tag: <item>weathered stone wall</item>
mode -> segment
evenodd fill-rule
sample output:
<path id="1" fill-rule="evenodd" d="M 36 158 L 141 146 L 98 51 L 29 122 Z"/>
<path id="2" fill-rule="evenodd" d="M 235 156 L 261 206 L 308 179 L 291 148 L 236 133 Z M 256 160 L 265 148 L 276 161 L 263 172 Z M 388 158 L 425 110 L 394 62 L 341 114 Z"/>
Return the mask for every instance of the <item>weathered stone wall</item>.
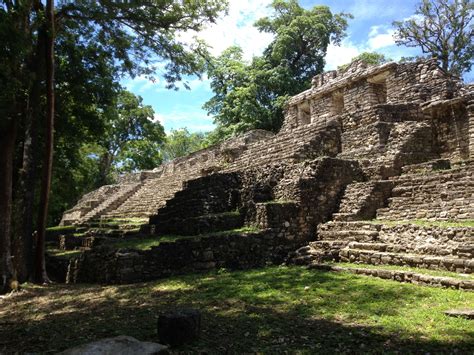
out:
<path id="1" fill-rule="evenodd" d="M 258 233 L 237 234 L 215 237 L 205 237 L 190 239 L 184 239 L 169 243 L 164 242 L 157 246 L 145 251 L 129 250 L 116 250 L 105 248 L 99 248 L 93 251 L 87 251 L 70 264 L 67 279 L 68 283 L 91 282 L 114 284 L 131 283 L 152 280 L 173 275 L 219 268 L 241 269 L 262 266 L 268 263 L 281 263 L 289 251 L 297 247 L 297 244 L 281 238 L 271 232 L 262 232 Z"/>
<path id="2" fill-rule="evenodd" d="M 427 122 L 406 121 L 406 122 L 397 123 L 377 122 L 358 129 L 344 132 L 342 136 L 342 151 L 337 157 L 343 159 L 355 159 L 359 161 L 364 169 L 366 175 L 374 179 L 385 179 L 399 174 L 402 166 L 409 164 L 413 164 L 436 158 L 437 156 L 433 151 L 433 135 L 431 127 Z"/>
<path id="3" fill-rule="evenodd" d="M 461 82 L 459 78 L 453 77 L 441 69 L 437 64 L 436 60 L 430 60 L 411 63 L 399 64 L 390 71 L 386 79 L 387 91 L 387 103 L 408 102 L 424 102 L 432 100 L 441 100 L 450 99 L 459 91 Z"/>
<path id="4" fill-rule="evenodd" d="M 357 162 L 328 158 L 324 158 L 318 160 L 310 161 L 299 164 L 286 172 L 283 177 L 274 188 L 274 194 L 275 200 L 286 201 L 296 201 L 299 206 L 297 219 L 298 223 L 298 239 L 309 240 L 314 238 L 316 227 L 319 224 L 330 219 L 332 214 L 337 210 L 343 192 L 346 186 L 355 181 L 360 181 L 364 179 L 364 175 Z"/>
<path id="5" fill-rule="evenodd" d="M 312 242 L 306 250 L 306 257 L 314 256 L 318 260 L 332 260 L 380 265 L 385 264 L 407 266 L 446 270 L 467 273 L 474 273 L 474 247 L 472 243 L 473 227 L 465 227 L 420 226 L 411 224 L 389 225 L 354 222 L 329 222 L 318 227 L 318 241 Z M 300 251 L 299 257 L 303 256 Z"/>
<path id="6" fill-rule="evenodd" d="M 406 225 L 401 224 L 396 226 L 382 226 L 379 232 L 378 240 L 389 245 L 386 250 L 387 252 L 394 251 L 402 251 L 410 253 L 445 256 L 453 256 L 465 258 L 474 258 L 473 228 L 465 227 L 450 227 L 428 226 Z"/>
<path id="7" fill-rule="evenodd" d="M 184 184 L 183 189 L 175 194 L 173 198 L 169 199 L 164 207 L 160 208 L 156 213 L 150 217 L 149 222 L 151 226 L 151 232 L 157 234 L 177 234 L 190 235 L 199 234 L 199 232 L 204 231 L 203 224 L 208 223 L 208 232 L 214 223 L 216 228 L 222 221 L 222 226 L 225 227 L 225 221 L 229 222 L 229 227 L 236 227 L 236 219 L 231 215 L 225 215 L 226 212 L 237 211 L 240 204 L 240 196 L 241 182 L 239 174 L 235 173 L 218 173 L 188 181 Z"/>
<path id="8" fill-rule="evenodd" d="M 373 178 L 386 178 L 399 174 L 402 167 L 408 164 L 414 164 L 441 157 L 457 160 L 470 158 L 474 149 L 474 120 L 471 87 L 460 88 L 459 81 L 445 73 L 435 65 L 434 61 L 403 64 L 389 63 L 372 68 L 361 62 L 354 63 L 346 69 L 321 74 L 314 78 L 312 88 L 292 98 L 289 103 L 283 128 L 278 134 L 257 130 L 172 161 L 153 170 L 123 177 L 118 187 L 110 187 L 93 193 L 64 215 L 64 220 L 72 223 L 100 217 L 147 217 L 154 213 L 183 188 L 183 182 L 220 171 L 233 172 L 280 162 L 296 163 L 324 156 L 358 160 L 367 176 Z M 453 99 L 459 92 L 463 95 Z"/>
<path id="9" fill-rule="evenodd" d="M 469 116 L 465 101 L 463 97 L 454 99 L 437 101 L 432 102 L 424 108 L 425 115 L 428 116 L 432 123 L 434 136 L 436 143 L 435 150 L 441 157 L 453 160 L 453 161 L 469 159 L 470 144 L 469 129 Z"/>
<path id="10" fill-rule="evenodd" d="M 295 129 L 291 131 L 287 131 L 280 133 L 270 140 L 259 142 L 251 146 L 241 154 L 234 158 L 229 158 L 224 170 L 227 171 L 236 171 L 253 167 L 257 167 L 279 162 L 297 162 L 322 156 L 335 156 L 340 152 L 341 146 L 341 138 L 340 127 L 338 123 L 330 120 L 312 123 Z"/>
<path id="11" fill-rule="evenodd" d="M 341 221 L 370 220 L 375 218 L 377 209 L 387 206 L 387 199 L 392 195 L 393 182 L 391 181 L 381 180 L 383 181 L 373 181 L 353 183 L 346 187 L 338 212 L 333 215 L 334 220 Z"/>
<path id="12" fill-rule="evenodd" d="M 293 129 L 302 124 L 300 108 L 310 105 L 311 109 L 310 116 L 310 122 L 315 122 L 327 116 L 349 113 L 354 114 L 358 111 L 366 109 L 378 104 L 385 104 L 421 103 L 433 100 L 441 100 L 450 99 L 461 92 L 461 82 L 459 78 L 455 78 L 441 70 L 437 65 L 435 59 L 421 62 L 397 64 L 392 62 L 379 66 L 369 66 L 362 62 L 356 62 L 346 69 L 341 71 L 326 73 L 316 76 L 313 80 L 313 87 L 306 91 L 293 97 L 290 101 L 282 130 Z"/>
<path id="13" fill-rule="evenodd" d="M 467 98 L 466 103 L 467 101 L 466 107 L 469 125 L 469 158 L 474 161 L 474 94 L 471 93 Z M 471 85 L 471 87 L 474 92 L 474 85 Z"/>
<path id="14" fill-rule="evenodd" d="M 460 220 L 470 220 L 474 219 L 474 166 L 472 161 L 465 166 L 426 175 L 414 175 L 402 176 L 394 180 L 395 186 L 387 208 L 379 209 L 376 216 L 380 219 L 398 220 L 421 219 Z"/>

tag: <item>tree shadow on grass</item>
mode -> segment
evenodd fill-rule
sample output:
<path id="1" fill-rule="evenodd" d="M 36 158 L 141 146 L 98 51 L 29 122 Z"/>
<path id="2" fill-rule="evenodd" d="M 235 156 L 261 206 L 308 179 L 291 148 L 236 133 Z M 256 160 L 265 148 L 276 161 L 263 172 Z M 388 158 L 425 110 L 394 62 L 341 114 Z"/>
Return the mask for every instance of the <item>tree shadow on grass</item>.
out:
<path id="1" fill-rule="evenodd" d="M 451 324 L 446 330 L 452 337 L 447 341 L 429 339 L 422 329 L 415 329 L 393 323 L 404 318 L 407 311 L 432 298 L 435 291 L 456 300 L 456 291 L 440 290 L 401 284 L 348 274 L 313 271 L 298 267 L 290 268 L 273 267 L 245 271 L 189 275 L 141 284 L 118 286 L 74 285 L 57 285 L 51 288 L 33 288 L 26 293 L 15 297 L 8 303 L 0 304 L 0 332 L 0 351 L 59 351 L 69 347 L 107 337 L 119 335 L 131 335 L 141 340 L 156 341 L 156 316 L 166 309 L 183 306 L 201 309 L 203 313 L 203 328 L 201 339 L 194 344 L 177 349 L 177 351 L 218 353 L 227 352 L 239 353 L 244 352 L 338 352 L 363 353 L 388 351 L 407 352 L 450 352 L 455 349 L 468 352 L 474 348 L 474 331 L 466 327 L 462 320 L 450 320 L 441 315 L 434 320 Z M 377 323 L 377 319 L 386 320 L 393 317 L 392 323 Z"/>

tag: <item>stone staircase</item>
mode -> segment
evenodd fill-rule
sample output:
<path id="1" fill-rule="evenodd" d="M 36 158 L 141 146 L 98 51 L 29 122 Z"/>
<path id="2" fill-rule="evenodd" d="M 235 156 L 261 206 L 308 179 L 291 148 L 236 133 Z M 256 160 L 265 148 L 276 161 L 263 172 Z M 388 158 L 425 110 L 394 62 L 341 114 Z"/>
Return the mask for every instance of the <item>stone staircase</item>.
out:
<path id="1" fill-rule="evenodd" d="M 338 212 L 333 215 L 334 220 L 317 226 L 317 240 L 299 249 L 289 257 L 295 264 L 319 265 L 323 263 L 340 262 L 356 264 L 386 265 L 448 271 L 458 273 L 469 274 L 474 272 L 474 226 L 468 222 L 474 220 L 474 191 L 473 166 L 472 162 L 466 162 L 453 169 L 415 173 L 416 167 L 403 169 L 410 173 L 384 181 L 372 181 L 352 184 L 347 187 Z M 456 282 L 461 287 L 470 288 L 463 283 Z M 424 167 L 440 165 L 425 163 Z M 368 221 L 374 218 L 376 214 L 378 220 Z M 379 209 L 370 208 L 375 204 Z M 381 201 L 387 200 L 385 207 Z M 372 273 L 365 269 L 364 274 Z M 391 191 L 392 196 L 387 199 Z"/>
<path id="2" fill-rule="evenodd" d="M 318 227 L 318 241 L 311 242 L 308 246 L 299 249 L 293 256 L 294 263 L 305 264 L 329 262 L 343 262 L 378 265 L 391 265 L 415 267 L 427 269 L 452 271 L 459 273 L 474 273 L 474 227 L 453 227 L 449 228 L 430 226 L 425 227 L 407 224 L 394 226 L 360 221 L 353 222 L 329 222 Z"/>
<path id="3" fill-rule="evenodd" d="M 116 218 L 147 217 L 153 214 L 169 200 L 178 191 L 182 189 L 182 180 L 178 178 L 162 177 L 145 180 L 140 188 L 117 208 L 103 215 L 106 218 Z"/>
<path id="4" fill-rule="evenodd" d="M 393 179 L 395 186 L 386 208 L 382 208 L 377 211 L 377 218 L 389 220 L 429 219 L 444 220 L 474 220 L 474 165 L 471 161 L 468 165 L 449 170 L 446 170 L 428 175 L 418 174 L 410 174 L 401 176 Z"/>
<path id="5" fill-rule="evenodd" d="M 111 195 L 113 195 L 122 189 L 122 186 L 117 184 L 115 185 L 106 185 L 83 196 L 79 202 L 73 208 L 69 210 L 64 212 L 63 217 L 60 223 L 61 226 L 74 224 L 77 221 L 95 208 L 105 200 Z"/>
<path id="6" fill-rule="evenodd" d="M 340 144 L 334 144 L 335 141 L 339 141 L 339 126 L 334 120 L 328 123 L 325 121 L 318 121 L 304 126 L 298 127 L 292 130 L 278 133 L 273 139 L 255 143 L 234 160 L 226 167 L 225 171 L 235 171 L 240 170 L 244 167 L 247 168 L 256 167 L 277 162 L 286 161 L 291 161 L 296 162 L 321 156 L 335 156 L 338 152 L 337 148 Z"/>
<path id="7" fill-rule="evenodd" d="M 111 211 L 113 211 L 116 209 L 126 201 L 142 187 L 142 183 L 137 183 L 133 184 L 122 185 L 115 193 L 111 194 L 99 204 L 91 210 L 78 220 L 75 224 L 82 225 L 101 216 L 106 215 Z"/>

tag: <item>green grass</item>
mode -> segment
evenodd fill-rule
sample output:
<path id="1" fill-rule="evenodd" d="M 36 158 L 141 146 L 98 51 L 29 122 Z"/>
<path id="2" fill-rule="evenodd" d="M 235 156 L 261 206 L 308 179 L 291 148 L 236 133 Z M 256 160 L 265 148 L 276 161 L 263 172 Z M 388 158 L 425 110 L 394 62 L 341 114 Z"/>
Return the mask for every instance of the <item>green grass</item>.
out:
<path id="1" fill-rule="evenodd" d="M 474 280 L 474 274 L 461 274 L 453 272 L 446 271 L 425 269 L 405 266 L 387 265 L 376 265 L 366 264 L 344 263 L 328 263 L 334 266 L 339 266 L 349 268 L 359 268 L 374 269 L 381 270 L 379 269 L 390 270 L 397 270 L 413 272 L 415 273 L 436 276 L 440 276 L 451 277 L 459 279 L 463 279 Z"/>
<path id="2" fill-rule="evenodd" d="M 123 239 L 116 242 L 110 243 L 116 248 L 124 248 L 140 250 L 147 250 L 152 247 L 160 245 L 160 243 L 165 242 L 174 242 L 179 240 L 188 239 L 195 239 L 204 238 L 217 237 L 235 234 L 255 233 L 261 231 L 257 228 L 253 227 L 244 227 L 236 229 L 230 230 L 192 236 L 169 235 L 150 237 L 133 238 Z"/>
<path id="3" fill-rule="evenodd" d="M 202 332 L 199 341 L 175 351 L 189 353 L 322 353 L 470 353 L 474 344 L 473 321 L 447 317 L 443 313 L 446 309 L 474 307 L 474 293 L 454 290 L 425 287 L 351 274 L 326 272 L 298 267 L 270 267 L 268 268 L 234 272 L 220 271 L 176 277 L 141 284 L 114 286 L 84 285 L 54 285 L 46 287 L 28 285 L 23 292 L 8 299 L 0 300 L 0 351 L 33 352 L 57 352 L 73 346 L 111 336 L 128 335 L 143 341 L 157 341 L 156 320 L 159 313 L 177 307 L 193 307 L 202 310 Z"/>
<path id="4" fill-rule="evenodd" d="M 78 227 L 70 225 L 69 225 L 67 226 L 56 226 L 47 228 L 46 231 L 57 232 L 66 232 L 75 230 Z"/>
<path id="5" fill-rule="evenodd" d="M 428 220 L 402 220 L 398 221 L 386 220 L 379 220 L 375 219 L 367 222 L 377 224 L 382 224 L 390 226 L 402 225 L 411 224 L 419 226 L 430 227 L 441 227 L 445 228 L 454 227 L 474 227 L 474 220 L 465 220 L 449 221 L 451 220 L 446 221 L 434 220 L 436 221 Z"/>
<path id="6" fill-rule="evenodd" d="M 63 250 L 52 248 L 48 248 L 47 253 L 52 256 L 63 258 L 67 258 L 67 259 L 78 256 L 83 252 L 80 250 Z"/>
<path id="7" fill-rule="evenodd" d="M 176 240 L 193 238 L 195 237 L 179 236 L 158 236 L 160 237 L 154 236 L 156 237 L 136 238 L 123 239 L 118 241 L 110 244 L 115 248 L 119 249 L 124 248 L 128 249 L 145 250 L 151 249 L 151 247 L 157 246 L 163 242 L 175 242 Z"/>
<path id="8" fill-rule="evenodd" d="M 257 233 L 261 231 L 259 228 L 252 226 L 247 226 L 243 227 L 230 230 L 221 231 L 204 234 L 199 235 L 199 237 L 207 237 L 222 236 L 236 234 L 238 234 Z"/>

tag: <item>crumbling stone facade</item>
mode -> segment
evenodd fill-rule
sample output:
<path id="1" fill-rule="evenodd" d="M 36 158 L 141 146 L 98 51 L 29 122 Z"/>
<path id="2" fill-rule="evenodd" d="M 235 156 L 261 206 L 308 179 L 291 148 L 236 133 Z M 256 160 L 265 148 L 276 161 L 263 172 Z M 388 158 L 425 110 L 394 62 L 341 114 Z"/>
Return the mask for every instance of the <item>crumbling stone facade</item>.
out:
<path id="1" fill-rule="evenodd" d="M 433 60 L 421 62 L 372 66 L 357 61 L 344 70 L 323 73 L 314 78 L 310 89 L 292 98 L 288 104 L 282 129 L 276 134 L 257 130 L 170 162 L 154 170 L 130 175 L 116 185 L 104 187 L 85 196 L 75 207 L 64 214 L 62 224 L 83 224 L 99 218 L 149 217 L 140 233 L 159 236 L 165 234 L 198 236 L 194 239 L 165 243 L 148 251 L 115 251 L 108 249 L 88 251 L 69 265 L 69 281 L 129 282 L 152 279 L 176 273 L 219 267 L 250 267 L 272 262 L 318 263 L 330 260 L 380 264 L 411 265 L 470 273 L 474 271 L 474 227 L 451 228 L 383 225 L 387 220 L 474 221 L 474 90 L 440 69 Z M 232 232 L 205 238 L 204 234 L 236 230 L 243 227 L 258 228 L 250 233 Z M 378 223 L 366 223 L 374 218 Z"/>

